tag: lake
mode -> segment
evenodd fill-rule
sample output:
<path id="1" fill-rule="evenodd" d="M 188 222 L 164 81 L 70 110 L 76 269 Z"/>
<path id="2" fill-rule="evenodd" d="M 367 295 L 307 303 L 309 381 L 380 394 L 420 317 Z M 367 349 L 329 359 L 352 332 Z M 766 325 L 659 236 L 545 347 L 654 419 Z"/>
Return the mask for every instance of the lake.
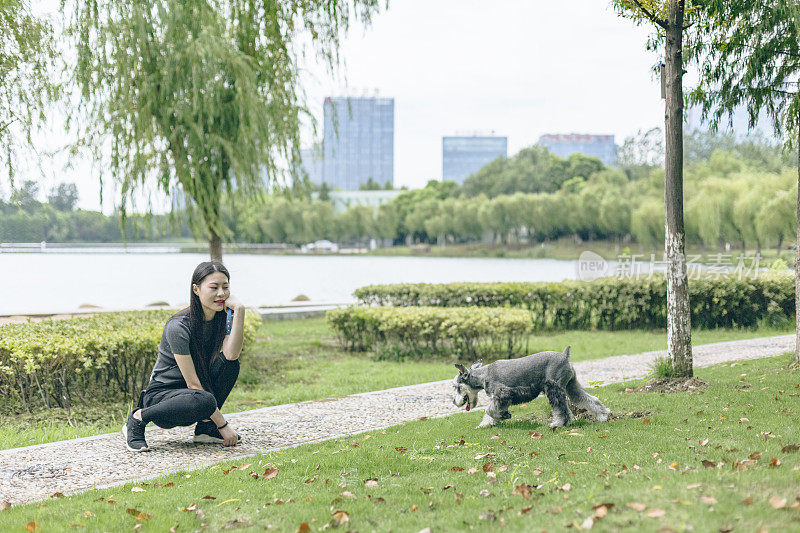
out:
<path id="1" fill-rule="evenodd" d="M 232 292 L 247 306 L 284 305 L 300 294 L 304 294 L 314 302 L 345 302 L 353 300 L 352 294 L 355 289 L 368 284 L 418 282 L 558 281 L 577 278 L 577 261 L 538 259 L 389 257 L 357 255 L 273 255 L 227 254 L 223 259 L 230 272 Z M 0 314 L 31 313 L 62 313 L 76 310 L 84 303 L 108 309 L 135 309 L 163 300 L 175 306 L 187 304 L 191 274 L 198 263 L 209 259 L 207 254 L 177 253 L 128 253 L 105 250 L 101 254 L 86 250 L 71 252 L 63 249 L 53 253 L 0 253 L 0 272 L 4 289 L 0 307 Z M 613 275 L 614 262 L 609 265 Z"/>

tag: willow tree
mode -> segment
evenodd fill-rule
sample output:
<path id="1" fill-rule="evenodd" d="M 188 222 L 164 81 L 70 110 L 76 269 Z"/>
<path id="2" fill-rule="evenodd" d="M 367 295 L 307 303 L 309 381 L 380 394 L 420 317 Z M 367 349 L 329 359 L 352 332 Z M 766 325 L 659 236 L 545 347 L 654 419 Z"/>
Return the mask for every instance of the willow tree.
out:
<path id="1" fill-rule="evenodd" d="M 694 24 L 697 2 L 687 4 L 684 0 L 615 0 L 615 5 L 621 15 L 631 18 L 638 23 L 648 23 L 654 26 L 656 33 L 647 46 L 653 50 L 663 44 L 664 56 L 663 77 L 665 105 L 665 242 L 667 297 L 667 339 L 668 353 L 675 376 L 688 377 L 693 375 L 690 310 L 685 252 L 685 238 L 683 208 L 683 140 L 684 96 L 683 87 L 684 59 L 683 52 L 685 31 Z"/>
<path id="2" fill-rule="evenodd" d="M 762 116 L 769 118 L 787 147 L 797 149 L 798 181 L 800 185 L 800 91 L 797 83 L 800 78 L 800 12 L 796 0 L 740 0 L 736 1 L 710 0 L 704 9 L 703 16 L 708 22 L 701 27 L 702 34 L 695 44 L 694 54 L 702 57 L 700 83 L 691 96 L 694 102 L 702 105 L 703 114 L 715 129 L 726 117 L 730 121 L 735 110 L 743 106 L 749 114 L 749 127 L 754 127 Z M 800 246 L 795 246 L 795 306 L 800 310 Z M 795 363 L 800 365 L 800 314 L 797 315 Z M 762 226 L 776 226 L 772 231 L 780 235 L 781 222 L 775 220 L 772 212 L 769 220 L 760 221 Z M 800 219 L 800 189 L 798 189 L 794 216 Z M 800 244 L 800 226 L 795 222 L 796 242 Z"/>
<path id="3" fill-rule="evenodd" d="M 36 17 L 31 11 L 28 2 L 21 0 L 0 0 L 0 168 L 5 165 L 12 188 L 15 163 L 14 158 L 20 145 L 33 145 L 32 134 L 37 123 L 43 122 L 46 118 L 44 114 L 47 103 L 57 96 L 58 86 L 53 77 L 53 68 L 56 56 L 52 35 L 52 27 L 47 21 Z"/>
<path id="4" fill-rule="evenodd" d="M 107 164 L 108 173 L 121 186 L 120 210 L 124 213 L 135 192 L 156 185 L 163 193 L 172 194 L 179 186 L 188 201 L 195 235 L 208 237 L 211 259 L 222 259 L 222 237 L 229 233 L 220 215 L 223 198 L 251 197 L 263 191 L 265 181 L 271 186 L 285 184 L 289 170 L 299 161 L 299 133 L 302 117 L 308 114 L 299 82 L 301 59 L 311 51 L 332 70 L 338 62 L 340 38 L 354 20 L 368 21 L 378 7 L 378 0 L 161 0 L 62 0 L 62 10 L 70 16 L 69 34 L 78 48 L 74 76 L 80 94 L 79 121 L 82 142 Z"/>

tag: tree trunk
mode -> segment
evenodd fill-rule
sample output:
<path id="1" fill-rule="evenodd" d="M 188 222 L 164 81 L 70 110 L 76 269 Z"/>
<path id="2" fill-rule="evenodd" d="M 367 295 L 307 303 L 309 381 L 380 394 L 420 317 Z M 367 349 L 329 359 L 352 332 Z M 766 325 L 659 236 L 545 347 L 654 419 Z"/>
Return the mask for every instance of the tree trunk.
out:
<path id="1" fill-rule="evenodd" d="M 667 284 L 667 348 L 676 376 L 691 377 L 693 373 L 690 312 L 685 253 L 683 205 L 683 134 L 682 45 L 684 10 L 684 0 L 670 0 L 666 34 L 665 55 L 666 70 L 665 157 L 665 250 L 667 258 L 666 280 Z"/>
<path id="2" fill-rule="evenodd" d="M 797 311 L 800 310 L 800 132 L 798 132 L 798 196 L 796 210 L 798 221 L 797 232 L 795 246 L 795 284 L 796 332 L 795 365 L 800 366 L 800 312 Z"/>
<path id="3" fill-rule="evenodd" d="M 209 245 L 210 257 L 211 261 L 215 261 L 222 262 L 222 245 L 221 238 L 213 229 L 209 228 Z"/>
<path id="4" fill-rule="evenodd" d="M 784 238 L 782 234 L 783 233 L 781 233 L 778 238 L 777 249 L 777 255 L 776 259 L 780 259 L 782 246 L 783 238 Z"/>

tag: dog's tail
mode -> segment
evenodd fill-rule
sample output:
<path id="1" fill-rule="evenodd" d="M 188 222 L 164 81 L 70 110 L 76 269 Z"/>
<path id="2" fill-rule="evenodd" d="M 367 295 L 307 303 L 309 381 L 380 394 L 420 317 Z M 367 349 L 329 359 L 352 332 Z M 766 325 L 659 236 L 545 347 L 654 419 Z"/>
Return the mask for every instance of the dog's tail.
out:
<path id="1" fill-rule="evenodd" d="M 564 351 L 564 355 L 565 355 L 568 362 L 570 361 L 570 346 L 567 346 L 565 350 Z"/>

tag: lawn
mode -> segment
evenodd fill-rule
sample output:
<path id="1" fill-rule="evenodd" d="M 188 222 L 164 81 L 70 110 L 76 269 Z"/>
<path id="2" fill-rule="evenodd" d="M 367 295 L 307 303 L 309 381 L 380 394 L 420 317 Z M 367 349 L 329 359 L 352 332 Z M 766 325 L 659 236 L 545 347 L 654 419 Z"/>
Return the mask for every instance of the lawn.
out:
<path id="1" fill-rule="evenodd" d="M 350 394 L 451 378 L 455 373 L 451 361 L 441 359 L 430 361 L 378 361 L 369 354 L 353 354 L 341 350 L 323 318 L 265 322 L 259 333 L 256 343 L 242 358 L 242 373 L 224 409 L 227 413 L 267 406 Z M 0 406 L 0 449 L 5 449 L 117 431 L 127 416 L 131 406 L 120 401 L 88 407 L 74 407 L 70 413 L 59 409 L 42 409 L 27 413 L 14 406 Z M 662 331 L 570 331 L 531 336 L 528 351 L 561 350 L 570 344 L 573 361 L 578 361 L 666 348 L 666 334 Z M 761 327 L 757 329 L 723 329 L 693 332 L 693 342 L 697 344 L 784 334 L 794 332 L 789 323 L 784 327 Z"/>
<path id="2" fill-rule="evenodd" d="M 514 410 L 514 419 L 495 428 L 475 429 L 481 413 L 463 413 L 439 419 L 420 420 L 386 429 L 270 453 L 198 471 L 168 475 L 149 482 L 84 493 L 0 512 L 0 531 L 22 531 L 33 521 L 44 531 L 78 528 L 93 531 L 129 530 L 140 523 L 140 531 L 244 529 L 248 530 L 319 531 L 338 520 L 343 530 L 400 532 L 473 530 L 486 531 L 561 531 L 578 528 L 695 531 L 780 531 L 800 529 L 800 427 L 798 419 L 800 372 L 787 369 L 788 356 L 700 368 L 696 374 L 712 384 L 706 390 L 669 394 L 625 392 L 631 384 L 596 388 L 600 398 L 615 413 L 612 422 L 602 424 L 579 420 L 573 427 L 554 431 L 547 428 L 548 407 L 542 398 Z"/>

